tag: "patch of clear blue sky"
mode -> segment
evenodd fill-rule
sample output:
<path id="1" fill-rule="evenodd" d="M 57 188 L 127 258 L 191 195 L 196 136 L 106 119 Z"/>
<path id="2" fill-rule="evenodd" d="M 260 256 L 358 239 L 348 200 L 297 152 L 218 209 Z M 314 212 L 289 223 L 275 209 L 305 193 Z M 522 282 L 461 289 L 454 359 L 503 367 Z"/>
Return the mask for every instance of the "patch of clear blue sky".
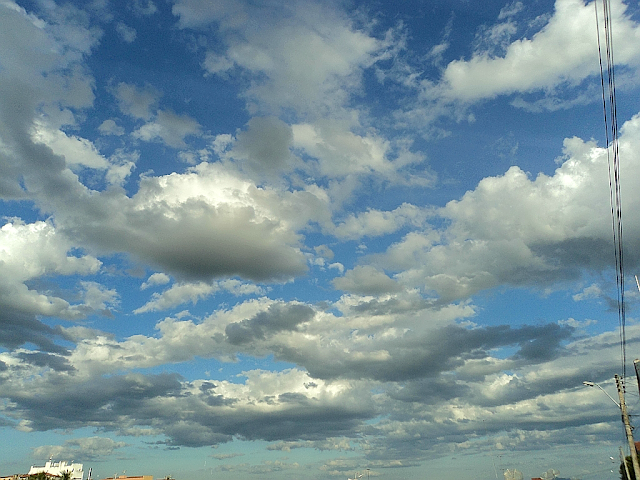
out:
<path id="1" fill-rule="evenodd" d="M 34 203 L 30 200 L 4 200 L 0 200 L 0 212 L 2 212 L 0 218 L 4 226 L 7 220 L 14 218 L 20 219 L 23 223 L 33 223 L 33 222 L 46 220 L 49 217 L 41 214 L 38 210 L 34 208 Z"/>
<path id="2" fill-rule="evenodd" d="M 50 431 L 44 432 L 40 432 L 38 436 L 34 436 L 28 432 L 21 431 L 10 427 L 0 427 L 0 433 L 5 439 L 10 435 L 11 441 L 7 442 L 3 442 L 3 475 L 10 475 L 16 473 L 28 472 L 30 465 L 25 465 L 23 459 L 25 454 L 31 450 L 40 446 L 49 444 L 54 445 L 61 443 L 59 432 Z M 38 465 L 43 465 L 49 458 L 34 458 L 33 464 Z"/>

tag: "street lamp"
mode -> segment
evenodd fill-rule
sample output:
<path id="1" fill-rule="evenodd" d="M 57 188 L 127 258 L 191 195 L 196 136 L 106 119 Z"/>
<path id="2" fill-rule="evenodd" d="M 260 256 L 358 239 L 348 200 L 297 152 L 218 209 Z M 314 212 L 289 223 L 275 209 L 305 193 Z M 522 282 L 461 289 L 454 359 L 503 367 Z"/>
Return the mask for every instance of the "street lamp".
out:
<path id="1" fill-rule="evenodd" d="M 630 452 L 636 478 L 640 478 L 640 464 L 639 464 L 631 427 L 624 398 L 620 376 L 614 375 L 619 397 L 619 403 L 614 400 L 600 385 L 594 382 L 584 381 L 583 384 L 590 387 L 597 386 L 602 391 L 614 402 L 621 412 L 622 421 L 625 427 L 626 436 L 629 444 Z M 626 463 L 623 458 L 623 462 L 626 466 Z"/>
<path id="2" fill-rule="evenodd" d="M 615 405 L 619 408 L 621 408 L 619 403 L 615 401 L 615 399 L 611 396 L 598 384 L 594 382 L 588 381 L 583 381 L 583 385 L 587 386 L 592 387 L 596 386 L 597 387 L 608 396 Z"/>

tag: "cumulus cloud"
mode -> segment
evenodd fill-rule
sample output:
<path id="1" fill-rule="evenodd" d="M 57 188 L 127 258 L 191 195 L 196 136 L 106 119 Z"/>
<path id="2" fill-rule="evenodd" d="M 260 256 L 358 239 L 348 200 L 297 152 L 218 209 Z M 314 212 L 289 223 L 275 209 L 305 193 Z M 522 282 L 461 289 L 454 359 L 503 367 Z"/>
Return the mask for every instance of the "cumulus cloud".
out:
<path id="1" fill-rule="evenodd" d="M 450 324 L 453 320 L 473 316 L 473 309 L 466 307 L 433 308 L 424 303 L 420 308 L 406 302 L 404 310 L 400 299 L 396 299 L 395 310 L 378 308 L 375 312 L 367 303 L 367 298 L 351 298 L 336 306 L 342 310 L 342 317 L 320 312 L 304 304 L 275 302 L 264 299 L 247 301 L 228 312 L 221 311 L 199 323 L 184 319 L 167 318 L 157 325 L 161 338 L 132 338 L 120 343 L 102 337 L 85 339 L 71 355 L 72 364 L 84 371 L 107 372 L 135 366 L 153 367 L 167 362 L 184 361 L 195 356 L 215 356 L 222 360 L 238 353 L 260 356 L 272 352 L 281 360 L 295 363 L 305 368 L 313 378 L 334 379 L 346 378 L 397 381 L 430 377 L 465 364 L 465 359 L 485 358 L 493 349 L 517 347 L 510 361 L 511 367 L 547 361 L 563 354 L 563 343 L 571 338 L 572 327 L 552 324 L 546 326 L 513 328 L 507 326 L 470 329 Z M 416 325 L 416 317 L 430 320 L 423 325 Z"/>
<path id="2" fill-rule="evenodd" d="M 110 164 L 105 174 L 105 178 L 108 185 L 122 186 L 130 176 L 135 168 L 136 164 L 140 158 L 140 154 L 136 151 L 128 152 L 118 148 L 109 158 Z"/>
<path id="3" fill-rule="evenodd" d="M 564 153 L 561 164 L 552 176 L 540 174 L 533 178 L 518 167 L 512 167 L 503 175 L 482 179 L 474 190 L 468 192 L 459 200 L 451 201 L 437 213 L 451 224 L 439 233 L 430 229 L 423 233 L 412 232 L 388 249 L 384 255 L 371 257 L 390 270 L 402 271 L 397 277 L 398 282 L 431 290 L 445 300 L 467 297 L 477 292 L 500 284 L 523 285 L 543 285 L 578 278 L 582 269 L 601 270 L 611 262 L 611 221 L 607 183 L 602 181 L 608 172 L 606 150 L 577 138 L 567 138 L 564 143 Z M 640 163 L 634 149 L 640 119 L 635 117 L 624 125 L 620 142 L 622 154 L 628 159 L 628 175 L 633 176 Z M 625 204 L 632 209 L 640 200 L 635 191 L 625 191 Z M 627 224 L 628 232 L 636 232 L 640 226 L 632 218 Z M 637 256 L 630 252 L 627 265 L 635 265 L 638 261 Z M 635 233 L 628 238 L 635 246 Z"/>
<path id="4" fill-rule="evenodd" d="M 214 75 L 223 73 L 231 69 L 234 65 L 233 61 L 222 55 L 217 54 L 211 51 L 208 51 L 202 66 L 208 73 Z"/>
<path id="5" fill-rule="evenodd" d="M 312 393 L 303 386 L 310 381 L 308 375 L 298 369 L 275 373 L 260 371 L 246 372 L 244 383 L 194 381 L 181 383 L 176 375 L 165 374 L 146 376 L 131 374 L 94 380 L 86 379 L 60 378 L 67 388 L 73 388 L 75 393 L 71 399 L 59 388 L 53 389 L 42 383 L 40 393 L 47 392 L 47 401 L 43 402 L 43 396 L 35 394 L 22 395 L 18 402 L 7 411 L 11 415 L 23 415 L 25 428 L 44 430 L 51 428 L 54 423 L 73 429 L 86 422 L 102 425 L 106 429 L 123 434 L 130 429 L 154 427 L 157 433 L 167 435 L 167 445 L 200 446 L 229 442 L 233 436 L 240 435 L 247 439 L 290 440 L 301 438 L 311 440 L 323 438 L 323 431 L 327 428 L 339 434 L 347 433 L 356 426 L 358 417 L 370 416 L 372 407 L 371 402 L 356 401 L 342 388 L 318 382 Z M 123 446 L 121 442 L 107 442 L 98 438 L 87 442 L 84 449 L 76 449 L 77 442 L 71 441 L 60 447 L 42 447 L 62 452 L 76 451 L 87 458 L 93 459 Z M 266 398 L 272 399 L 266 404 L 262 401 Z"/>
<path id="6" fill-rule="evenodd" d="M 126 446 L 125 442 L 120 441 L 118 442 L 109 438 L 99 437 L 94 437 L 80 438 L 66 441 L 63 445 L 49 445 L 37 447 L 33 449 L 33 456 L 37 458 L 72 458 L 80 462 L 95 461 L 109 457 L 117 450 Z"/>
<path id="7" fill-rule="evenodd" d="M 333 280 L 334 286 L 338 289 L 354 293 L 365 295 L 379 295 L 387 293 L 391 293 L 399 291 L 402 287 L 396 282 L 381 271 L 372 266 L 358 266 L 346 273 L 344 277 L 339 277 Z"/>
<path id="8" fill-rule="evenodd" d="M 201 127 L 196 120 L 186 115 L 178 115 L 170 111 L 159 110 L 156 117 L 151 121 L 142 126 L 132 133 L 132 137 L 147 141 L 152 141 L 159 140 L 169 146 L 176 148 L 186 147 L 185 138 L 189 136 L 199 136 L 201 133 Z"/>
<path id="9" fill-rule="evenodd" d="M 84 138 L 80 138 L 74 135 L 68 135 L 63 130 L 54 129 L 44 121 L 36 120 L 31 133 L 33 142 L 48 147 L 54 155 L 63 159 L 67 167 L 74 171 L 80 171 L 84 168 L 97 170 L 104 172 L 105 179 L 109 185 L 121 185 L 131 173 L 139 156 L 138 152 L 126 153 L 121 148 L 117 150 L 108 158 L 101 154 L 94 143 Z M 106 120 L 98 129 L 104 134 L 119 134 L 122 129 L 113 122 L 105 127 Z"/>
<path id="10" fill-rule="evenodd" d="M 50 222 L 37 222 L 30 225 L 15 221 L 5 224 L 0 230 L 0 245 L 0 261 L 3 266 L 3 274 L 0 280 L 0 303 L 4 308 L 30 315 L 58 316 L 69 319 L 76 319 L 85 317 L 80 311 L 66 300 L 59 296 L 41 293 L 28 287 L 26 283 L 47 275 L 56 274 L 60 275 L 89 274 L 97 272 L 102 264 L 98 259 L 89 255 L 79 256 L 68 254 L 72 248 L 71 241 L 63 235 L 59 234 Z M 83 307 L 90 308 L 89 304 Z"/>
<path id="11" fill-rule="evenodd" d="M 97 129 L 104 135 L 111 135 L 120 136 L 124 134 L 124 128 L 118 125 L 115 120 L 111 119 L 106 119 Z"/>
<path id="12" fill-rule="evenodd" d="M 411 204 L 404 203 L 395 210 L 388 212 L 370 209 L 365 212 L 357 214 L 351 214 L 343 221 L 336 226 L 333 234 L 340 238 L 351 239 L 359 239 L 366 236 L 379 236 L 393 233 L 405 226 L 419 227 L 425 224 L 428 213 Z"/>
<path id="13" fill-rule="evenodd" d="M 323 175 L 341 177 L 349 174 L 378 172 L 384 174 L 392 171 L 392 166 L 387 156 L 389 145 L 385 140 L 375 135 L 360 136 L 353 133 L 344 126 L 334 122 L 319 122 L 314 125 L 308 124 L 293 125 L 293 143 L 296 148 L 317 159 L 319 172 Z"/>
<path id="14" fill-rule="evenodd" d="M 395 182 L 431 184 L 434 179 L 429 175 L 404 175 L 397 172 L 408 165 L 424 162 L 422 155 L 405 148 L 403 142 L 389 141 L 386 137 L 363 125 L 360 119 L 361 113 L 349 106 L 349 99 L 362 88 L 364 71 L 379 61 L 390 58 L 394 47 L 393 35 L 373 36 L 368 25 L 360 25 L 335 6 L 302 0 L 276 8 L 244 2 L 222 2 L 214 6 L 195 1 L 176 1 L 172 10 L 182 28 L 199 30 L 214 24 L 224 41 L 224 47 L 206 53 L 203 67 L 209 75 L 246 75 L 253 80 L 244 93 L 249 112 L 263 115 L 250 121 L 246 132 L 239 132 L 237 154 L 249 161 L 250 167 L 262 174 L 290 168 L 290 145 L 303 161 L 301 167 L 311 175 L 342 179 L 354 175 L 382 174 Z M 293 118 L 286 112 L 292 112 L 299 122 L 286 125 L 271 117 Z M 355 186 L 340 185 L 335 190 L 346 192 Z M 261 19 L 249 26 L 247 18 Z"/>
<path id="15" fill-rule="evenodd" d="M 73 135 L 69 136 L 60 130 L 55 130 L 47 128 L 45 124 L 36 123 L 33 133 L 34 142 L 43 144 L 51 148 L 54 154 L 64 157 L 66 164 L 73 167 L 79 165 L 91 168 L 102 169 L 108 168 L 108 160 L 102 156 L 91 142 L 87 140 Z"/>
<path id="16" fill-rule="evenodd" d="M 105 252 L 125 252 L 178 277 L 196 280 L 238 276 L 258 280 L 270 278 L 285 279 L 302 273 L 307 269 L 304 257 L 300 250 L 298 229 L 311 219 L 321 219 L 327 209 L 324 200 L 309 192 L 282 193 L 268 188 L 258 188 L 220 164 L 200 164 L 184 174 L 174 174 L 162 177 L 144 177 L 137 193 L 131 198 L 119 193 L 100 195 L 80 194 L 75 203 L 58 209 L 57 219 L 65 233 L 79 241 Z M 47 200 L 62 207 L 61 202 L 68 202 L 72 192 L 66 192 L 64 196 Z"/>
<path id="17" fill-rule="evenodd" d="M 510 2 L 502 8 L 495 23 L 482 25 L 476 33 L 475 40 L 467 56 L 461 56 L 442 67 L 435 78 L 424 74 L 422 69 L 407 65 L 379 74 L 416 93 L 415 101 L 398 107 L 394 113 L 399 128 L 410 127 L 420 129 L 425 137 L 436 138 L 449 135 L 449 131 L 441 127 L 439 120 L 446 118 L 472 123 L 476 117 L 468 108 L 499 96 L 511 97 L 510 105 L 531 112 L 559 111 L 592 103 L 601 98 L 594 2 L 585 3 L 579 0 L 556 0 L 553 13 L 539 15 L 533 20 L 520 18 L 529 9 L 520 2 Z M 615 50 L 616 74 L 617 84 L 620 89 L 633 88 L 637 85 L 638 54 L 637 41 L 626 41 L 640 38 L 640 27 L 622 0 L 615 0 L 610 8 Z M 446 34 L 442 48 L 449 47 Z M 600 24 L 600 34 L 604 35 L 604 25 Z M 599 12 L 600 23 L 604 17 L 603 12 Z"/>
<path id="18" fill-rule="evenodd" d="M 50 23 L 44 22 L 11 2 L 6 2 L 1 5 L 0 41 L 6 51 L 0 63 L 0 98 L 3 102 L 3 107 L 0 111 L 0 134 L 2 138 L 2 146 L 0 168 L 0 194 L 5 198 L 23 198 L 28 196 L 24 189 L 30 185 L 29 180 L 21 181 L 22 176 L 29 176 L 30 166 L 36 164 L 41 175 L 50 175 L 57 179 L 60 167 L 60 159 L 42 150 L 42 146 L 33 144 L 31 135 L 38 107 L 53 106 L 50 110 L 87 107 L 93 102 L 92 79 L 80 65 L 82 59 L 98 41 L 100 34 L 97 29 L 88 28 L 80 22 L 61 29 L 57 22 L 65 23 L 64 15 Z M 67 122 L 74 123 L 73 117 L 67 109 L 64 114 L 70 117 Z M 70 7 L 66 12 L 72 15 L 74 8 Z"/>
<path id="19" fill-rule="evenodd" d="M 134 0 L 131 7 L 137 14 L 147 16 L 154 15 L 157 11 L 157 7 L 152 0 Z"/>
<path id="20" fill-rule="evenodd" d="M 246 94 L 259 102 L 262 107 L 270 110 L 291 107 L 307 113 L 322 111 L 341 105 L 346 101 L 348 92 L 357 88 L 361 82 L 362 69 L 372 64 L 385 46 L 381 42 L 352 26 L 352 22 L 335 9 L 323 7 L 312 2 L 298 1 L 286 6 L 281 5 L 276 8 L 255 5 L 244 2 L 219 2 L 214 5 L 192 0 L 178 0 L 173 7 L 173 12 L 179 19 L 179 25 L 183 28 L 203 28 L 215 22 L 228 41 L 225 54 L 209 53 L 203 66 L 212 74 L 227 70 L 232 63 L 258 79 Z M 262 18 L 261 22 L 249 27 L 246 18 Z"/>
<path id="21" fill-rule="evenodd" d="M 293 138 L 291 127 L 275 117 L 254 117 L 249 121 L 247 130 L 239 132 L 236 136 L 236 141 L 234 153 L 247 159 L 251 167 L 262 173 L 273 173 L 286 167 L 291 154 L 289 149 Z"/>
<path id="22" fill-rule="evenodd" d="M 242 456 L 245 454 L 237 452 L 239 453 L 219 454 L 214 454 L 210 456 L 218 460 L 223 460 L 240 456 Z"/>
<path id="23" fill-rule="evenodd" d="M 137 159 L 135 154 L 115 153 L 108 163 L 87 140 L 50 129 L 39 128 L 40 135 L 48 134 L 46 146 L 24 136 L 34 122 L 37 100 L 21 102 L 19 111 L 2 110 L 8 115 L 3 132 L 4 150 L 16 170 L 11 173 L 16 178 L 21 168 L 28 172 L 25 183 L 31 195 L 36 195 L 47 210 L 56 212 L 57 230 L 104 253 L 124 252 L 184 279 L 198 280 L 238 276 L 255 279 L 286 279 L 306 272 L 306 262 L 299 248 L 300 237 L 296 231 L 311 219 L 317 220 L 328 215 L 325 199 L 306 191 L 286 193 L 254 186 L 225 165 L 203 164 L 184 174 L 143 178 L 137 193 L 131 198 L 116 190 L 103 193 L 89 191 L 67 168 L 66 164 L 106 168 L 109 183 L 121 185 L 131 172 Z M 170 145 L 182 146 L 186 136 L 200 133 L 200 127 L 193 119 L 163 110 L 154 111 L 160 95 L 154 87 L 120 83 L 112 89 L 122 112 L 134 118 L 148 121 L 133 134 L 145 140 L 158 139 Z M 32 298 L 23 305 L 44 301 L 37 313 L 70 311 L 66 300 L 44 297 L 15 282 L 11 298 L 18 299 L 17 288 L 23 291 L 23 299 Z M 43 88 L 56 79 L 33 73 L 35 79 L 43 79 Z M 23 69 L 32 59 L 35 72 L 38 64 L 30 52 L 24 59 Z M 38 169 L 29 168 L 28 158 L 38 162 Z M 14 193 L 25 192 L 16 180 Z M 60 92 L 49 88 L 46 94 L 52 97 Z M 44 36 L 40 41 L 46 44 L 50 40 Z M 9 66 L 10 58 L 2 63 Z M 24 20 L 22 12 L 17 18 Z"/>
<path id="24" fill-rule="evenodd" d="M 433 420 L 450 418 L 447 428 L 437 422 L 431 426 L 472 440 L 474 429 L 491 416 L 483 431 L 499 430 L 507 417 L 516 427 L 533 432 L 558 423 L 560 412 L 552 416 L 546 407 L 562 401 L 563 385 L 580 385 L 585 376 L 599 380 L 617 367 L 617 347 L 613 333 L 594 338 L 571 340 L 571 328 L 548 325 L 544 326 L 469 328 L 451 326 L 405 333 L 398 332 L 398 317 L 369 325 L 368 333 L 353 332 L 347 344 L 339 326 L 352 332 L 358 317 L 333 320 L 334 333 L 328 338 L 321 338 L 330 319 L 313 312 L 309 306 L 250 302 L 197 325 L 187 321 L 165 320 L 159 324 L 160 339 L 133 337 L 121 343 L 87 338 L 69 358 L 69 365 L 77 369 L 77 375 L 38 380 L 38 390 L 28 394 L 13 380 L 5 380 L 4 393 L 16 403 L 6 413 L 23 418 L 30 429 L 69 428 L 89 422 L 117 432 L 151 427 L 167 436 L 167 444 L 198 446 L 230 441 L 233 434 L 252 439 L 279 440 L 276 449 L 315 448 L 326 450 L 349 450 L 348 439 L 381 411 L 392 412 L 386 420 L 370 424 L 367 431 L 388 436 L 393 429 L 404 439 L 424 430 L 428 424 L 405 419 L 403 406 L 422 402 L 433 405 L 428 414 Z M 305 363 L 309 373 L 296 369 L 279 372 L 252 371 L 243 373 L 244 383 L 221 380 L 187 382 L 174 375 L 111 375 L 105 378 L 96 377 L 93 364 L 107 373 L 122 369 L 125 361 L 140 366 L 143 358 L 159 365 L 169 360 L 168 353 L 186 358 L 211 352 L 215 342 L 224 342 L 224 336 L 234 345 L 254 346 L 265 341 L 281 358 Z M 360 396 L 369 386 L 339 379 L 346 375 L 394 382 L 388 393 L 372 402 L 369 395 Z M 517 353 L 505 361 L 492 357 L 489 353 L 500 346 L 518 346 Z M 601 399 L 587 391 L 578 395 L 584 407 L 599 409 Z M 592 421 L 591 412 L 582 412 L 562 421 L 585 425 Z M 437 440 L 429 436 L 417 444 L 415 449 L 426 449 Z M 19 365 L 5 354 L 1 359 L 13 372 Z M 60 391 L 60 381 L 75 393 L 72 401 Z M 378 341 L 383 341 L 388 353 L 380 355 Z M 637 338 L 637 329 L 629 329 L 629 339 Z M 326 431 L 334 431 L 337 439 L 326 439 Z M 436 372 L 450 372 L 446 380 Z M 323 376 L 333 377 L 332 381 L 321 380 Z M 227 335 L 216 336 L 224 328 Z M 156 342 L 169 342 L 161 348 Z M 512 404 L 520 405 L 514 413 Z"/>
<path id="25" fill-rule="evenodd" d="M 116 306 L 119 300 L 119 296 L 116 290 L 107 288 L 104 286 L 96 282 L 85 281 L 80 283 L 83 290 L 83 297 L 85 306 L 92 310 L 99 311 L 103 311 L 110 305 Z"/>
<path id="26" fill-rule="evenodd" d="M 158 272 L 149 276 L 146 282 L 143 283 L 140 288 L 143 290 L 153 286 L 160 285 L 164 285 L 170 283 L 170 277 L 162 272 Z"/>
<path id="27" fill-rule="evenodd" d="M 40 282 L 51 276 L 85 276 L 97 273 L 103 264 L 98 259 L 90 255 L 79 255 L 77 251 L 73 253 L 72 242 L 48 222 L 38 222 L 27 224 L 14 220 L 0 228 L 0 263 L 4 269 L 0 282 L 0 329 L 2 333 L 1 345 L 12 350 L 29 343 L 36 345 L 43 351 L 66 354 L 67 350 L 55 343 L 68 337 L 60 327 L 51 327 L 40 321 L 38 317 L 54 317 L 70 320 L 81 320 L 92 314 L 111 315 L 110 308 L 117 306 L 119 302 L 119 293 L 96 282 L 75 279 L 76 285 L 74 293 L 47 289 L 40 286 Z M 52 368 L 59 369 L 62 359 L 50 356 L 41 357 Z M 32 362 L 38 357 L 31 356 Z"/>
<path id="28" fill-rule="evenodd" d="M 591 141 L 568 137 L 554 174 L 533 176 L 517 166 L 485 178 L 459 198 L 434 207 L 421 189 L 420 203 L 369 192 L 358 198 L 358 189 L 432 185 L 436 177 L 424 167 L 426 153 L 413 151 L 412 132 L 396 136 L 355 103 L 368 87 L 367 69 L 383 59 L 403 63 L 389 54 L 391 36 L 376 38 L 363 10 L 345 14 L 334 3 L 291 2 L 279 9 L 261 2 L 178 0 L 171 7 L 181 35 L 208 75 L 202 83 L 243 79 L 238 95 L 248 108 L 238 123 L 205 124 L 203 114 L 177 114 L 186 103 L 142 81 L 120 82 L 120 77 L 93 79 L 84 61 L 101 36 L 84 11 L 62 6 L 38 17 L 7 1 L 0 5 L 0 44 L 8 53 L 0 61 L 0 195 L 33 203 L 32 221 L 9 219 L 0 231 L 0 381 L 4 402 L 0 421 L 25 432 L 91 428 L 119 435 L 154 436 L 168 448 L 209 446 L 240 439 L 272 441 L 269 450 L 296 454 L 296 449 L 363 453 L 372 468 L 419 465 L 427 456 L 505 448 L 518 449 L 581 442 L 600 424 L 619 420 L 593 391 L 579 390 L 583 379 L 607 380 L 618 368 L 618 332 L 593 333 L 594 320 L 541 318 L 533 324 L 516 309 L 509 318 L 491 318 L 475 300 L 481 292 L 499 295 L 498 288 L 564 289 L 569 280 L 576 303 L 606 298 L 607 288 L 590 280 L 610 269 L 610 227 L 606 151 Z M 439 83 L 422 83 L 422 102 L 436 91 L 449 103 L 471 104 L 500 95 L 551 91 L 559 85 L 579 84 L 594 73 L 586 64 L 585 4 L 571 0 L 558 0 L 555 13 L 535 36 L 514 41 L 525 4 L 515 1 L 501 9 L 497 23 L 479 32 L 472 57 L 448 63 Z M 85 319 L 93 314 L 118 315 L 130 304 L 139 284 L 144 296 L 135 298 L 139 324 L 186 303 L 197 304 L 197 316 L 175 311 L 155 323 L 155 330 L 124 334 L 109 323 L 60 326 L 61 321 Z M 638 188 L 640 117 L 636 115 L 621 129 L 620 150 L 625 159 L 624 204 L 632 212 L 640 207 Z M 97 460 L 125 451 L 125 443 L 93 436 L 36 448 L 33 453 Z M 142 42 L 128 22 L 158 13 L 153 1 L 137 1 L 126 7 L 133 17 L 115 26 L 124 42 Z M 628 265 L 638 265 L 640 224 L 631 216 L 624 226 L 630 242 Z M 352 453 L 346 459 L 328 459 L 321 471 L 340 476 L 362 460 Z M 172 371 L 171 365 L 204 360 L 221 368 L 206 368 L 205 381 L 195 367 L 187 379 Z M 278 461 L 232 468 L 258 473 L 300 468 L 295 462 Z M 93 119 L 93 94 L 108 88 L 117 103 Z M 636 25 L 621 12 L 615 19 L 616 29 L 634 39 Z M 625 68 L 634 69 L 636 44 L 628 41 L 619 54 Z M 438 66 L 451 45 L 448 41 L 429 51 Z M 628 326 L 628 343 L 640 341 L 639 326 Z M 149 170 L 129 182 L 139 164 Z M 404 86 L 418 89 L 416 77 Z M 349 256 L 370 251 L 356 262 Z M 171 167 L 174 157 L 188 161 Z"/>
<path id="29" fill-rule="evenodd" d="M 127 43 L 131 43 L 135 41 L 137 34 L 136 30 L 132 28 L 121 22 L 118 22 L 115 27 L 117 33 L 122 40 Z"/>
<path id="30" fill-rule="evenodd" d="M 587 77 L 598 73 L 597 61 L 590 61 L 597 51 L 596 38 L 593 32 L 594 18 L 593 5 L 576 0 L 558 0 L 555 5 L 555 12 L 546 25 L 531 38 L 525 38 L 514 41 L 507 46 L 504 55 L 495 57 L 482 52 L 476 54 L 469 60 L 457 60 L 448 64 L 442 75 L 443 88 L 438 93 L 448 97 L 471 102 L 504 94 L 551 89 L 563 83 L 578 84 Z M 615 38 L 640 38 L 640 29 L 625 14 L 626 7 L 620 0 L 611 9 Z M 616 60 L 622 65 L 630 63 L 633 68 L 637 68 L 637 42 L 617 41 Z M 508 16 L 504 10 L 500 13 L 503 18 Z"/>
<path id="31" fill-rule="evenodd" d="M 580 293 L 576 294 L 571 297 L 576 301 L 581 301 L 593 298 L 599 298 L 604 294 L 600 286 L 596 284 L 593 284 L 583 289 Z"/>
<path id="32" fill-rule="evenodd" d="M 313 2 L 297 1 L 286 7 L 275 8 L 243 2 L 225 2 L 211 6 L 200 2 L 178 1 L 172 8 L 182 28 L 202 29 L 213 23 L 225 40 L 225 51 L 207 51 L 203 65 L 208 74 L 225 75 L 240 74 L 249 75 L 253 80 L 244 95 L 250 112 L 265 115 L 250 120 L 247 131 L 239 132 L 236 153 L 249 161 L 250 167 L 262 174 L 287 167 L 290 159 L 289 145 L 305 160 L 302 167 L 311 174 L 339 178 L 354 175 L 382 174 L 395 182 L 428 185 L 433 183 L 433 175 L 406 175 L 398 172 L 407 166 L 425 162 L 420 153 L 410 151 L 403 140 L 392 141 L 361 124 L 359 112 L 349 107 L 349 98 L 361 89 L 364 71 L 377 62 L 391 57 L 394 44 L 393 35 L 388 34 L 381 38 L 374 37 L 366 26 L 360 26 L 333 5 L 319 5 Z M 287 125 L 271 117 L 288 111 L 296 112 L 294 117 L 304 121 Z M 261 18 L 249 28 L 245 18 Z M 348 191 L 343 185 L 336 190 Z"/>
<path id="33" fill-rule="evenodd" d="M 285 307 L 274 303 L 266 312 L 262 312 L 250 319 L 243 320 L 239 322 L 230 323 L 225 329 L 225 333 L 229 342 L 233 344 L 249 343 L 256 339 L 264 340 L 267 335 L 285 330 L 297 329 L 299 324 L 309 321 L 313 318 L 314 313 L 311 308 L 301 305 L 292 305 Z"/>
<path id="34" fill-rule="evenodd" d="M 292 442 L 278 442 L 267 447 L 268 450 L 279 450 L 287 452 L 291 451 L 292 449 L 303 448 L 314 448 L 323 451 L 333 450 L 344 451 L 350 451 L 354 449 L 346 438 L 327 438 L 326 440 L 318 441 Z"/>
<path id="35" fill-rule="evenodd" d="M 524 7 L 522 2 L 518 1 L 515 1 L 507 5 L 501 9 L 499 14 L 498 19 L 499 20 L 513 16 L 520 12 Z"/>
<path id="36" fill-rule="evenodd" d="M 117 100 L 120 109 L 122 113 L 129 115 L 137 119 L 149 120 L 152 115 L 152 111 L 158 101 L 160 94 L 155 88 L 147 85 L 139 89 L 137 86 L 121 82 L 113 89 L 113 93 Z"/>
<path id="37" fill-rule="evenodd" d="M 153 295 L 151 300 L 141 307 L 135 310 L 134 313 L 142 313 L 152 311 L 164 310 L 181 304 L 190 301 L 195 304 L 199 300 L 212 294 L 218 290 L 218 286 L 201 282 L 196 283 L 177 284 L 166 290 L 160 294 L 156 293 Z"/>

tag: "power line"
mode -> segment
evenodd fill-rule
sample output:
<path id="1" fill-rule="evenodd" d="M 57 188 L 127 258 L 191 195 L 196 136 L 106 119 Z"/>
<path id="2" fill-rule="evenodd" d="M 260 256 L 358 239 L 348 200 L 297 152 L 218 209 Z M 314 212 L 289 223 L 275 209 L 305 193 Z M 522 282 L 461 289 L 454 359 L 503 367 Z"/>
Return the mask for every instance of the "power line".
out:
<path id="1" fill-rule="evenodd" d="M 620 171 L 616 98 L 614 61 L 613 56 L 613 44 L 610 0 L 603 0 L 603 18 L 607 67 L 606 71 L 608 94 L 608 100 L 605 91 L 605 82 L 600 35 L 597 0 L 595 0 L 596 22 L 604 117 L 609 177 L 610 199 L 614 248 L 615 254 L 616 276 L 617 295 L 622 371 L 622 379 L 626 378 L 626 339 L 625 326 L 626 322 L 624 276 L 624 267 L 620 181 Z M 609 120 L 607 115 L 609 109 Z"/>

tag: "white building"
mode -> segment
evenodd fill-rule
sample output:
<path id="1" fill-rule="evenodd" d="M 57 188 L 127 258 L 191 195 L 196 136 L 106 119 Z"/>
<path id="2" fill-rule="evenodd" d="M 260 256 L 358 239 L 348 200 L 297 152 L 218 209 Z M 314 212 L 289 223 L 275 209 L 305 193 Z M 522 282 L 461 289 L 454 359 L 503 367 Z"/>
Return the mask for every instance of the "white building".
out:
<path id="1" fill-rule="evenodd" d="M 69 472 L 70 476 L 70 480 L 83 480 L 83 464 L 75 463 L 67 464 L 69 463 L 63 461 L 59 462 L 52 462 L 51 459 L 43 466 L 31 466 L 28 475 L 34 475 L 43 472 L 51 475 L 60 476 L 65 472 Z"/>

